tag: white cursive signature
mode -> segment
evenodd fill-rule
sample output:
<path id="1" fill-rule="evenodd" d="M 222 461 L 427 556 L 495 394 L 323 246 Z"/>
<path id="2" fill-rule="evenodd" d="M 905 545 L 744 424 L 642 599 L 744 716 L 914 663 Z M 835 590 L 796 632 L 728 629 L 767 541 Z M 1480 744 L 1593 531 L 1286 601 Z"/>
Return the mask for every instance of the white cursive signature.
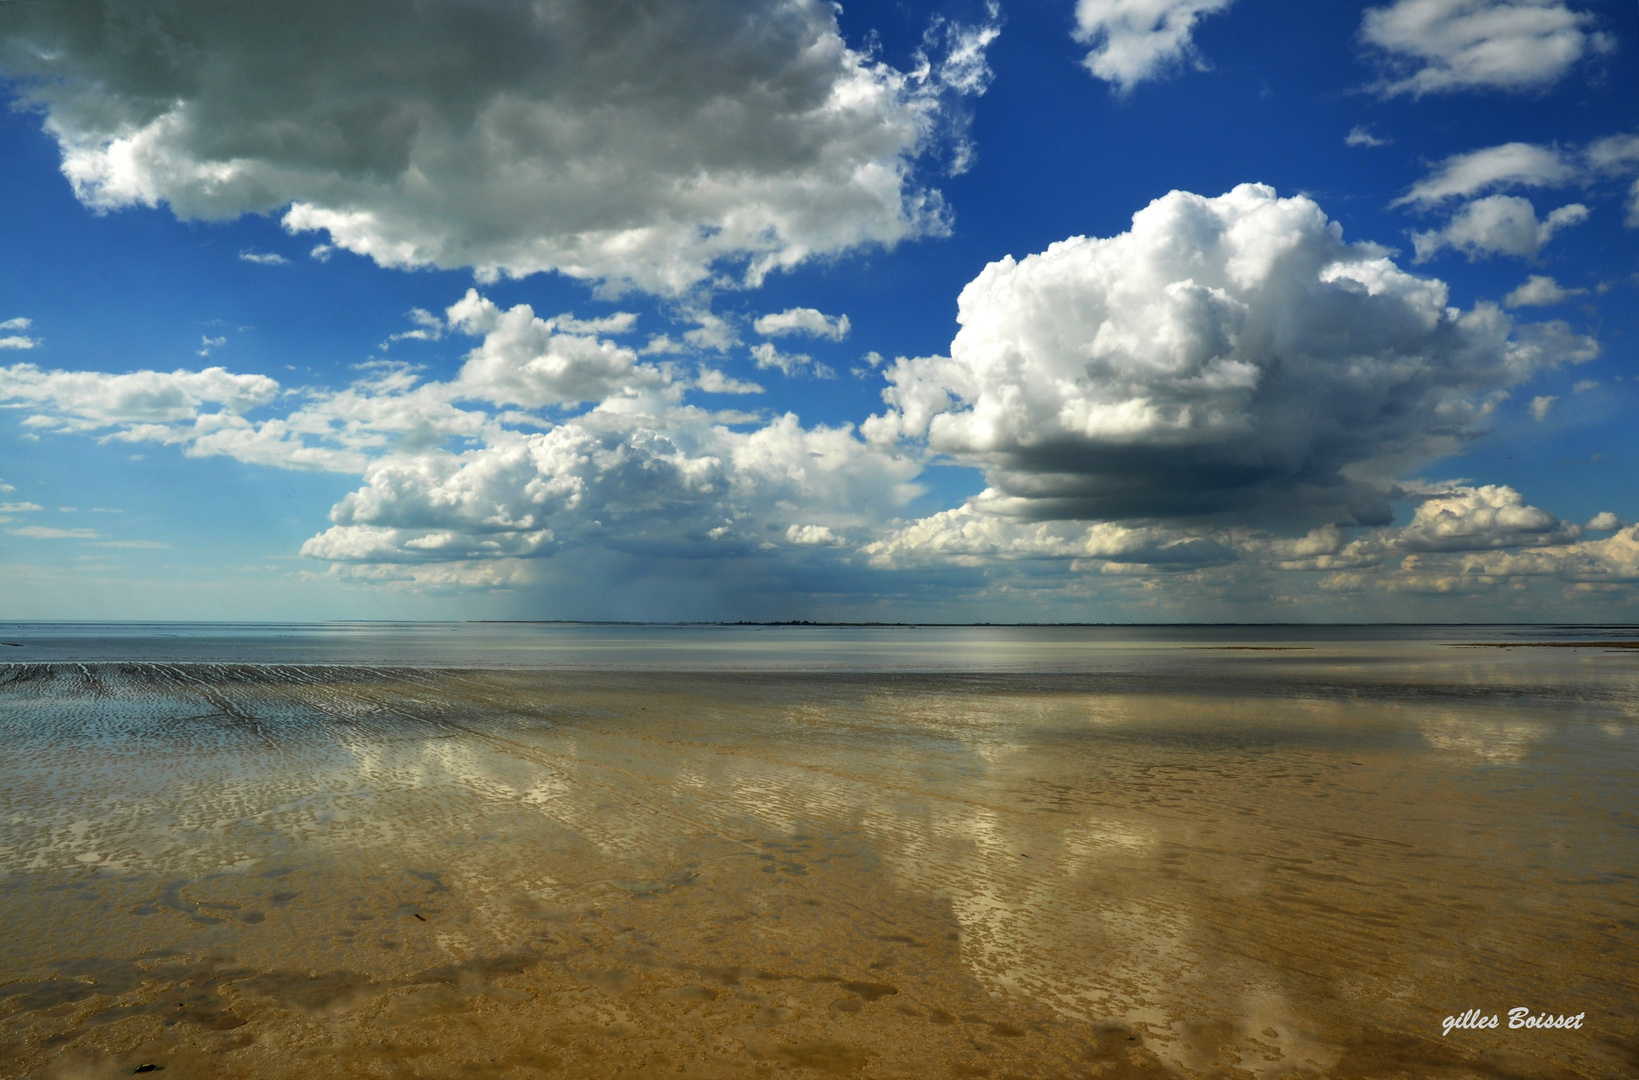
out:
<path id="1" fill-rule="evenodd" d="M 1510 1029 L 1526 1028 L 1531 1029 L 1555 1028 L 1568 1029 L 1580 1028 L 1586 1013 L 1578 1013 L 1573 1016 L 1542 1013 L 1532 1016 L 1530 1008 L 1521 1006 L 1508 1010 Z M 1500 1018 L 1495 1014 L 1487 1016 L 1479 1009 L 1469 1009 L 1460 1015 L 1446 1017 L 1443 1022 L 1443 1037 L 1455 1029 L 1479 1029 L 1498 1028 Z"/>

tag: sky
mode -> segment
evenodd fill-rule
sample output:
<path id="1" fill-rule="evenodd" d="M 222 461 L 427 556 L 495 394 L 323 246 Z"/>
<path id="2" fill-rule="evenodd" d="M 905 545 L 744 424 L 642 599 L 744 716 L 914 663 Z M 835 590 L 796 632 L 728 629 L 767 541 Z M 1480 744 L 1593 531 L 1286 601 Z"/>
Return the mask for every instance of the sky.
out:
<path id="1" fill-rule="evenodd" d="M 0 619 L 155 620 L 483 619 L 1151 622 L 1639 620 L 1639 363 L 1639 5 L 1595 0 L 1410 0 L 1310 5 L 1254 0 L 937 0 L 834 5 L 812 0 L 298 0 L 274 6 L 199 0 L 55 0 L 0 5 L 0 489 Z"/>

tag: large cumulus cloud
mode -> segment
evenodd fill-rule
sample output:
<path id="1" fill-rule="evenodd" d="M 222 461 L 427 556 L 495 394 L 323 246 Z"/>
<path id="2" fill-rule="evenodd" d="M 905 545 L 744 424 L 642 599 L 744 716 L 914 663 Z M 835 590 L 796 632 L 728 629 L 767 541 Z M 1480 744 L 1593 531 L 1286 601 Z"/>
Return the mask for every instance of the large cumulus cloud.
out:
<path id="1" fill-rule="evenodd" d="M 338 503 L 331 516 L 336 525 L 306 542 L 302 553 L 344 564 L 407 564 L 544 555 L 564 549 L 589 546 L 650 556 L 727 558 L 866 535 L 920 491 L 913 482 L 919 466 L 907 459 L 870 448 L 847 427 L 804 428 L 791 413 L 746 432 L 716 423 L 695 410 L 683 408 L 648 414 L 593 412 L 543 433 L 503 435 L 479 449 L 388 457 L 368 467 L 364 486 Z"/>
<path id="2" fill-rule="evenodd" d="M 1379 246 L 1344 242 L 1340 227 L 1307 197 L 1281 198 L 1265 185 L 1243 185 L 1216 199 L 1175 191 L 1134 215 L 1132 230 L 1111 238 L 1071 238 L 1037 255 L 991 263 L 960 295 L 957 335 L 947 357 L 901 358 L 888 371 L 887 412 L 866 422 L 864 431 L 879 442 L 925 438 L 930 449 L 985 468 L 990 488 L 977 502 L 988 511 L 1026 519 L 1204 520 L 1272 527 L 1387 523 L 1394 477 L 1464 444 L 1511 388 L 1556 365 L 1592 358 L 1597 346 L 1559 323 L 1517 324 L 1496 305 L 1452 308 L 1443 282 L 1407 273 Z"/>
<path id="3" fill-rule="evenodd" d="M 750 283 L 807 257 L 945 231 L 948 217 L 938 194 L 912 176 L 916 159 L 942 145 L 966 161 L 953 96 L 982 91 L 988 78 L 983 51 L 995 28 L 938 27 L 925 63 L 906 74 L 847 46 L 832 8 L 819 0 L 537 0 L 533 3 L 414 2 L 297 0 L 278 5 L 224 4 L 203 0 L 87 0 L 79 3 L 4 4 L 0 69 L 16 79 L 61 146 L 64 170 L 82 201 L 99 208 L 166 203 L 181 217 L 208 219 L 282 210 L 287 228 L 328 232 L 330 242 L 392 266 L 477 267 L 481 273 L 557 272 L 672 294 L 729 271 Z"/>

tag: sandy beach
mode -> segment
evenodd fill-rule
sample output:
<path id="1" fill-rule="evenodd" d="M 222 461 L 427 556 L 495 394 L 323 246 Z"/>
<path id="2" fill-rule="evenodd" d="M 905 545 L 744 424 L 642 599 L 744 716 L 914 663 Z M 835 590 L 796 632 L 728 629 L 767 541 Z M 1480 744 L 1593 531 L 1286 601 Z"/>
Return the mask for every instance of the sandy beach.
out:
<path id="1" fill-rule="evenodd" d="M 0 1075 L 114 1077 L 151 1065 L 168 1077 L 591 1076 L 1616 1077 L 1639 1070 L 1639 951 L 1634 947 L 1635 673 L 1632 654 L 1609 649 L 1452 649 L 1447 643 L 1163 643 L 1074 672 L 938 672 L 403 668 L 364 665 L 51 662 L 0 667 L 0 915 Z M 1584 1018 L 1576 1029 L 1509 1029 L 1514 1009 Z M 1441 1028 L 1469 1010 L 1502 1016 L 1498 1029 Z"/>

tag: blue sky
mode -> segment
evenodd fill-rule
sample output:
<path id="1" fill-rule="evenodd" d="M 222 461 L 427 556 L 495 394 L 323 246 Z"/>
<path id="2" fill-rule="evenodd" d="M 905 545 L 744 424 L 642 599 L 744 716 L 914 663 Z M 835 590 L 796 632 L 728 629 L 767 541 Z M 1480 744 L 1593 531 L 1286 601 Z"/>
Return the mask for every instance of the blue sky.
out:
<path id="1" fill-rule="evenodd" d="M 1639 578 L 1633 374 L 1639 318 L 1639 8 L 1587 0 L 1408 0 L 1311 6 L 1237 0 L 1020 0 L 1014 3 L 478 3 L 287 5 L 276 20 L 248 4 L 100 2 L 0 7 L 0 68 L 11 104 L 0 131 L 0 618 L 130 619 L 499 618 L 1149 621 L 1633 619 Z"/>

